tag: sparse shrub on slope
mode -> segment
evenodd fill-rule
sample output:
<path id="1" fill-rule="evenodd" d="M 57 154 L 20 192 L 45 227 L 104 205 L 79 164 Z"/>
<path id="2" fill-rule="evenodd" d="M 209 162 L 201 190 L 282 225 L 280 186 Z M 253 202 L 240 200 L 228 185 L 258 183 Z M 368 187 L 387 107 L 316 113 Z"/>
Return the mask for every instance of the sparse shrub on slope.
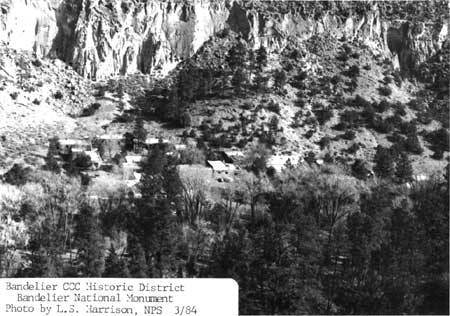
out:
<path id="1" fill-rule="evenodd" d="M 346 140 L 354 140 L 356 138 L 356 134 L 355 132 L 351 130 L 347 130 L 341 137 Z"/>
<path id="2" fill-rule="evenodd" d="M 353 176 L 354 176 L 358 179 L 362 180 L 366 180 L 370 174 L 370 171 L 364 161 L 360 159 L 356 159 L 352 165 L 352 168 L 351 168 Z"/>
<path id="3" fill-rule="evenodd" d="M 405 149 L 409 152 L 415 154 L 419 154 L 423 153 L 423 149 L 417 136 L 418 135 L 414 133 L 410 133 L 407 137 L 404 143 Z"/>
<path id="4" fill-rule="evenodd" d="M 377 146 L 376 153 L 374 159 L 375 166 L 374 167 L 374 172 L 375 172 L 377 176 L 384 178 L 389 178 L 393 176 L 395 170 L 394 167 L 394 158 L 390 150 L 387 148 L 381 146 Z"/>
<path id="5" fill-rule="evenodd" d="M 391 106 L 391 104 L 386 100 L 382 100 L 376 105 L 375 109 L 378 113 L 382 113 L 388 110 Z"/>
<path id="6" fill-rule="evenodd" d="M 325 107 L 320 109 L 314 110 L 313 111 L 320 125 L 323 125 L 333 117 L 333 111 L 327 107 Z"/>
<path id="7" fill-rule="evenodd" d="M 10 97 L 14 100 L 16 100 L 19 94 L 18 92 L 12 92 L 11 94 L 10 92 Z"/>
<path id="8" fill-rule="evenodd" d="M 363 123 L 361 119 L 360 114 L 358 111 L 352 110 L 347 110 L 342 113 L 341 112 L 340 121 L 341 122 L 340 126 L 336 126 L 334 127 L 338 130 L 344 130 L 348 128 L 355 128 L 359 126 Z"/>
<path id="9" fill-rule="evenodd" d="M 82 117 L 86 117 L 94 115 L 96 111 L 100 108 L 101 105 L 100 104 L 96 102 L 91 104 L 87 107 L 83 109 L 80 115 Z"/>
<path id="10" fill-rule="evenodd" d="M 31 63 L 32 63 L 32 65 L 38 68 L 42 66 L 42 62 L 38 59 L 34 59 Z"/>
<path id="11" fill-rule="evenodd" d="M 371 106 L 371 103 L 361 96 L 357 94 L 353 100 L 350 100 L 349 105 L 353 107 L 360 108 L 365 108 Z"/>
<path id="12" fill-rule="evenodd" d="M 356 65 L 352 65 L 348 70 L 344 72 L 344 76 L 345 75 L 350 78 L 355 78 L 359 76 L 360 74 L 360 70 L 358 66 Z"/>
<path id="13" fill-rule="evenodd" d="M 280 114 L 281 109 L 281 105 L 280 107 L 279 103 L 276 102 L 272 100 L 268 103 L 267 108 L 268 110 L 275 113 Z"/>
<path id="14" fill-rule="evenodd" d="M 357 153 L 358 151 L 361 147 L 362 146 L 358 143 L 353 143 L 347 150 L 348 153 L 353 154 Z"/>
<path id="15" fill-rule="evenodd" d="M 378 132 L 384 134 L 392 132 L 394 128 L 393 124 L 387 120 L 382 118 L 382 117 L 378 115 L 376 116 L 375 116 L 373 121 L 371 127 Z"/>
<path id="16" fill-rule="evenodd" d="M 431 145 L 430 149 L 434 151 L 449 151 L 449 137 L 450 139 L 449 133 L 445 128 L 441 128 L 439 129 L 425 134 L 425 138 Z"/>
<path id="17" fill-rule="evenodd" d="M 331 138 L 327 136 L 323 136 L 325 137 L 322 137 L 318 143 L 320 147 L 322 150 L 328 147 L 331 142 Z"/>
<path id="18" fill-rule="evenodd" d="M 14 164 L 12 168 L 4 174 L 3 175 L 3 181 L 4 181 L 9 184 L 18 186 L 25 185 L 29 179 L 31 175 L 31 168 L 22 166 L 23 165 L 18 164 Z"/>
<path id="19" fill-rule="evenodd" d="M 54 98 L 58 100 L 62 99 L 63 97 L 63 95 L 61 91 L 57 91 L 54 95 Z"/>
<path id="20" fill-rule="evenodd" d="M 380 94 L 380 95 L 388 97 L 389 96 L 392 94 L 392 89 L 386 85 L 384 86 L 380 86 L 378 89 L 378 90 Z"/>
<path id="21" fill-rule="evenodd" d="M 279 90 L 283 88 L 286 83 L 287 78 L 286 73 L 285 71 L 281 69 L 277 69 L 274 73 L 273 77 L 274 79 L 274 86 Z"/>

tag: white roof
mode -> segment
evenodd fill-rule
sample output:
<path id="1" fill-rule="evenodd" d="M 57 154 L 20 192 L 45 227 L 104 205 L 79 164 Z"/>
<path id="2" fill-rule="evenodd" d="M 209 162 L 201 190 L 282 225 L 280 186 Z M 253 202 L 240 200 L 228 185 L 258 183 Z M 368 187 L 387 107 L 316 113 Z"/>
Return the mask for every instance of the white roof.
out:
<path id="1" fill-rule="evenodd" d="M 415 181 L 425 181 L 429 179 L 430 178 L 426 175 L 424 174 L 420 174 L 418 175 L 417 175 L 413 177 Z"/>
<path id="2" fill-rule="evenodd" d="M 228 170 L 227 166 L 221 161 L 209 161 L 209 160 L 207 161 L 210 166 L 211 166 L 213 170 L 218 171 L 223 171 Z"/>
<path id="3" fill-rule="evenodd" d="M 84 145 L 89 145 L 89 142 L 85 141 L 87 140 L 77 139 L 60 139 L 59 142 L 59 144 L 63 146 Z"/>
<path id="4" fill-rule="evenodd" d="M 235 151 L 224 151 L 225 154 L 229 156 L 236 156 L 243 157 L 245 156 L 243 152 L 241 151 L 233 150 Z"/>
<path id="5" fill-rule="evenodd" d="M 125 161 L 128 163 L 134 163 L 139 162 L 143 160 L 143 156 L 141 155 L 126 155 L 125 157 Z"/>
<path id="6" fill-rule="evenodd" d="M 97 151 L 85 151 L 85 154 L 89 156 L 92 162 L 94 162 L 101 163 L 102 161 L 102 160 L 100 156 Z"/>
<path id="7" fill-rule="evenodd" d="M 135 170 L 141 169 L 141 168 L 138 164 L 133 162 L 129 163 L 130 162 L 126 162 L 122 164 L 122 166 L 124 169 Z"/>
<path id="8" fill-rule="evenodd" d="M 121 140 L 123 139 L 123 135 L 117 134 L 104 134 L 98 137 L 99 139 L 108 140 Z"/>
<path id="9" fill-rule="evenodd" d="M 225 163 L 221 161 L 207 161 L 214 171 L 229 171 L 236 170 L 236 166 L 232 164 Z"/>
<path id="10" fill-rule="evenodd" d="M 175 147 L 176 150 L 183 150 L 187 148 L 187 145 L 183 144 L 176 144 Z"/>
<path id="11" fill-rule="evenodd" d="M 153 144 L 157 144 L 161 142 L 164 143 L 169 143 L 169 140 L 157 138 L 150 137 L 152 138 L 148 138 L 145 140 L 145 144 L 149 144 L 149 145 Z"/>

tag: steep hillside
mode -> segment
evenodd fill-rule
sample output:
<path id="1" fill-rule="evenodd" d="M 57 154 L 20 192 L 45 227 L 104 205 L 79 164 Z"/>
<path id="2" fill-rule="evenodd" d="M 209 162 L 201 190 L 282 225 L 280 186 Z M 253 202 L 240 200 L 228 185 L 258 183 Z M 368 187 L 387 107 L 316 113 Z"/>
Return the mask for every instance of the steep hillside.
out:
<path id="1" fill-rule="evenodd" d="M 397 67 L 391 60 L 359 41 L 350 42 L 336 39 L 327 34 L 313 37 L 305 42 L 287 45 L 282 51 L 269 53 L 263 65 L 258 65 L 258 50 L 253 50 L 251 45 L 231 31 L 224 37 L 219 37 L 207 42 L 198 53 L 172 73 L 171 80 L 163 82 L 166 92 L 159 88 L 149 91 L 146 96 L 140 97 L 140 110 L 147 114 L 150 121 L 159 120 L 170 124 L 169 134 L 191 138 L 201 143 L 206 142 L 211 148 L 232 147 L 248 152 L 259 143 L 265 143 L 275 154 L 294 153 L 304 157 L 313 154 L 315 158 L 350 166 L 357 159 L 365 160 L 370 165 L 379 145 L 387 147 L 413 139 L 419 149 L 409 149 L 416 174 L 430 174 L 442 172 L 446 160 L 430 158 L 434 152 L 427 148 L 432 147 L 425 139 L 428 131 L 449 126 L 445 116 L 433 114 L 431 106 L 425 109 L 414 106 L 427 89 L 425 85 Z M 414 136 L 408 132 L 408 126 L 414 127 Z M 163 95 L 166 99 L 161 102 L 155 95 Z M 238 58 L 238 65 L 232 65 L 233 58 Z M 189 115 L 189 123 L 185 122 L 185 115 Z"/>
<path id="2" fill-rule="evenodd" d="M 133 118 L 144 114 L 147 119 L 146 126 L 152 135 L 171 137 L 180 141 L 187 136 L 213 147 L 235 147 L 249 150 L 258 142 L 264 142 L 274 153 L 289 152 L 351 164 L 356 159 L 372 159 L 377 145 L 390 146 L 411 136 L 424 150 L 412 157 L 417 173 L 441 171 L 442 159 L 431 159 L 429 131 L 448 127 L 446 88 L 448 81 L 448 64 L 445 58 L 448 47 L 448 11 L 444 1 L 387 4 L 382 2 L 351 2 L 227 1 L 79 1 L 3 1 L 1 5 L 0 39 L 5 45 L 2 57 L 2 113 L 5 118 L 0 127 L 4 132 L 3 153 L 11 158 L 21 147 L 21 142 L 43 144 L 51 134 L 94 137 L 105 130 L 123 133 L 131 129 Z M 97 79 L 96 85 L 111 90 L 106 96 L 97 93 L 98 111 L 82 118 L 76 116 L 95 102 L 90 82 L 80 78 Z M 124 98 L 117 96 L 117 82 L 123 82 L 128 97 L 127 110 L 117 109 Z M 256 61 L 259 47 L 264 47 L 268 60 L 262 65 Z M 100 81 L 118 73 L 126 76 L 108 81 Z M 414 136 L 408 135 L 407 124 L 415 125 Z M 186 115 L 190 123 L 181 122 Z"/>
<path id="3" fill-rule="evenodd" d="M 8 166 L 18 158 L 28 157 L 30 163 L 36 158 L 30 154 L 45 155 L 48 139 L 54 135 L 67 135 L 80 124 L 75 118 L 81 113 L 83 108 L 89 106 L 94 100 L 91 93 L 91 83 L 85 80 L 81 76 L 58 59 L 48 60 L 38 58 L 25 51 L 17 51 L 1 45 L 0 50 L 0 78 L 2 83 L 0 87 L 0 111 L 1 115 L 0 126 L 0 160 L 1 168 Z"/>

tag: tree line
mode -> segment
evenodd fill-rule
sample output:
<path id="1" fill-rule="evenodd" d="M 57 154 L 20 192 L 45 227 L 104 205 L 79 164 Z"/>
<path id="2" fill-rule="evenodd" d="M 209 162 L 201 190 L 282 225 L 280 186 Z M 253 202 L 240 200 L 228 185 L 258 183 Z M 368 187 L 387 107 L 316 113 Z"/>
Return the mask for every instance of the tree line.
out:
<path id="1" fill-rule="evenodd" d="M 448 178 L 415 183 L 409 188 L 392 178 L 363 181 L 330 167 L 323 170 L 291 166 L 280 174 L 266 174 L 263 165 L 256 174 L 250 170 L 258 162 L 257 157 L 232 185 L 215 190 L 205 184 L 203 175 L 193 171 L 187 174 L 179 172 L 177 159 L 161 146 L 149 152 L 147 161 L 142 165 L 143 177 L 140 184 L 141 198 L 134 198 L 125 191 L 108 191 L 106 196 L 89 199 L 88 188 L 82 186 L 77 179 L 46 171 L 18 187 L 26 192 L 9 211 L 27 225 L 28 242 L 24 244 L 21 258 L 13 258 L 11 249 L 2 248 L 1 267 L 3 275 L 19 277 L 229 277 L 238 281 L 240 288 L 240 314 L 353 314 L 448 313 Z"/>

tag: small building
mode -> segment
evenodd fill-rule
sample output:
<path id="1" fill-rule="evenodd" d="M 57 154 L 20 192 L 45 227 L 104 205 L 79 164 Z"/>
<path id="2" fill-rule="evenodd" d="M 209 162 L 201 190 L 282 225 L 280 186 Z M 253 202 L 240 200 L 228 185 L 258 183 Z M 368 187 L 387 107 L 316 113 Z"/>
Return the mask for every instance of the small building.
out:
<path id="1" fill-rule="evenodd" d="M 106 134 L 96 137 L 99 142 L 99 146 L 101 149 L 102 156 L 105 160 L 112 159 L 115 155 L 120 154 L 124 145 L 124 139 L 123 135 L 117 134 Z"/>
<path id="2" fill-rule="evenodd" d="M 237 169 L 234 164 L 226 163 L 217 160 L 215 161 L 208 160 L 207 163 L 207 165 L 211 167 L 213 171 L 213 174 L 229 174 L 233 173 Z"/>
<path id="3" fill-rule="evenodd" d="M 233 163 L 233 164 L 244 160 L 245 159 L 245 155 L 242 151 L 236 150 L 223 150 L 222 153 L 224 160 L 227 163 Z"/>
<path id="4" fill-rule="evenodd" d="M 124 138 L 124 136 L 120 134 L 105 134 L 98 136 L 98 139 L 108 141 L 122 141 Z"/>
<path id="5" fill-rule="evenodd" d="M 92 150 L 92 146 L 91 143 L 86 140 L 82 139 L 60 139 L 58 142 L 59 146 L 58 150 L 61 155 L 67 155 L 74 151 L 77 152 L 81 151 Z"/>
<path id="6" fill-rule="evenodd" d="M 143 161 L 144 160 L 144 156 L 142 155 L 126 155 L 125 158 L 125 163 L 132 164 L 137 164 Z"/>
<path id="7" fill-rule="evenodd" d="M 421 182 L 429 180 L 429 176 L 428 176 L 424 174 L 419 174 L 414 176 L 413 177 L 414 181 L 419 182 Z"/>
<path id="8" fill-rule="evenodd" d="M 175 149 L 178 151 L 186 150 L 187 149 L 187 145 L 185 144 L 175 144 Z"/>
<path id="9" fill-rule="evenodd" d="M 136 171 L 141 169 L 141 167 L 139 163 L 131 162 L 124 162 L 122 165 L 123 169 L 126 170 L 131 170 Z"/>
<path id="10" fill-rule="evenodd" d="M 149 137 L 145 140 L 145 145 L 150 147 L 155 145 L 162 144 L 166 144 L 170 143 L 170 141 L 166 139 L 161 138 Z"/>

